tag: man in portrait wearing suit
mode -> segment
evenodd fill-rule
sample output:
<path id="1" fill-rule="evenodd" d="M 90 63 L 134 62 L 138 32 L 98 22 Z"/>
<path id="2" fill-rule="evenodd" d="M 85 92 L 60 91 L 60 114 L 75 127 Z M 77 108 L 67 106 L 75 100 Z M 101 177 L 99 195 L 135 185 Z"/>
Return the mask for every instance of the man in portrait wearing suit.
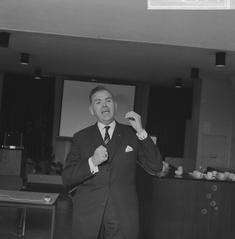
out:
<path id="1" fill-rule="evenodd" d="M 73 197 L 73 220 L 72 231 L 73 239 L 138 239 L 139 228 L 138 201 L 136 190 L 136 163 L 137 161 L 148 171 L 155 173 L 159 172 L 162 167 L 160 154 L 156 146 L 146 132 L 142 127 L 140 115 L 132 111 L 126 113 L 125 117 L 129 122 L 131 126 L 118 123 L 115 119 L 115 114 L 117 107 L 113 94 L 106 88 L 102 86 L 98 86 L 91 91 L 89 96 L 90 104 L 89 111 L 97 118 L 97 123 L 74 134 L 71 149 L 67 157 L 65 166 L 62 175 L 64 184 L 68 186 L 76 186 L 76 191 Z"/>

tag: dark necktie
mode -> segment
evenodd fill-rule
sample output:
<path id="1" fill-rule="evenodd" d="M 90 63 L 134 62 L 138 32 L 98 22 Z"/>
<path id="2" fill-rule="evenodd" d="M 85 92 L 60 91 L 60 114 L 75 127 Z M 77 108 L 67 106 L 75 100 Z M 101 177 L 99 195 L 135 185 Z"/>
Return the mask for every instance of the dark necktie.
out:
<path id="1" fill-rule="evenodd" d="M 110 139 L 110 136 L 108 132 L 108 131 L 110 127 L 111 126 L 105 126 L 104 129 L 105 127 L 105 132 L 104 141 L 105 145 L 109 143 L 108 142 L 112 139 Z"/>

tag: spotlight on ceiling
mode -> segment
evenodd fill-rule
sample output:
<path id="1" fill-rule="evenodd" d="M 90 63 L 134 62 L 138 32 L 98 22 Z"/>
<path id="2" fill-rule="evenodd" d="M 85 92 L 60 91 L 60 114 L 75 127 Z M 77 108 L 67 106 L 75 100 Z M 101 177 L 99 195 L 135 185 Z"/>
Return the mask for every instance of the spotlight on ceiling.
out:
<path id="1" fill-rule="evenodd" d="M 191 79 L 198 79 L 199 77 L 199 68 L 191 68 L 191 77 L 190 75 Z"/>
<path id="2" fill-rule="evenodd" d="M 224 67 L 226 62 L 226 53 L 224 52 L 216 52 L 216 56 L 215 59 L 216 63 L 215 61 L 216 67 Z"/>
<path id="3" fill-rule="evenodd" d="M 181 78 L 177 78 L 175 81 L 175 88 L 182 88 L 183 86 L 183 79 Z"/>
<path id="4" fill-rule="evenodd" d="M 41 69 L 40 68 L 36 68 L 34 71 L 34 79 L 38 80 L 41 79 Z"/>
<path id="5" fill-rule="evenodd" d="M 22 65 L 28 65 L 29 64 L 29 60 L 30 56 L 28 53 L 21 53 L 20 57 L 20 61 Z"/>

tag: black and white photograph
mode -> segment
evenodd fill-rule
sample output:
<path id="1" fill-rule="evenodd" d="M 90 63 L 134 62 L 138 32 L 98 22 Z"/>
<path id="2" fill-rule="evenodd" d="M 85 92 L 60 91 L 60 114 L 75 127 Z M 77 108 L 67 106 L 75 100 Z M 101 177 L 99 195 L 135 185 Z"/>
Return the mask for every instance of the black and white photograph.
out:
<path id="1" fill-rule="evenodd" d="M 222 239 L 235 239 L 235 138 L 235 0 L 121 0 L 117 1 L 99 0 L 0 0 L 0 239 Z"/>

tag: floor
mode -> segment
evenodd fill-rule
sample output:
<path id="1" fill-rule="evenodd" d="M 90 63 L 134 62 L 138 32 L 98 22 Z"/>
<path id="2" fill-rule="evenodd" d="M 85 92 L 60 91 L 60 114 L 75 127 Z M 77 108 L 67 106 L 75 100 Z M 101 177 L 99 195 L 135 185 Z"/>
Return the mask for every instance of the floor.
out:
<path id="1" fill-rule="evenodd" d="M 60 196 L 58 200 L 58 204 L 56 216 L 55 236 L 53 237 L 56 239 L 71 239 L 71 224 L 72 206 L 71 199 L 67 197 L 64 189 L 60 187 L 52 185 L 50 186 L 32 184 L 27 188 L 31 191 L 48 192 L 59 192 Z M 26 229 L 24 239 L 50 239 L 51 212 L 49 210 L 37 209 L 27 209 L 26 225 Z M 0 239 L 12 239 L 23 238 L 18 236 L 19 234 L 19 227 L 18 229 L 19 221 L 19 209 L 13 208 L 0 207 Z"/>

